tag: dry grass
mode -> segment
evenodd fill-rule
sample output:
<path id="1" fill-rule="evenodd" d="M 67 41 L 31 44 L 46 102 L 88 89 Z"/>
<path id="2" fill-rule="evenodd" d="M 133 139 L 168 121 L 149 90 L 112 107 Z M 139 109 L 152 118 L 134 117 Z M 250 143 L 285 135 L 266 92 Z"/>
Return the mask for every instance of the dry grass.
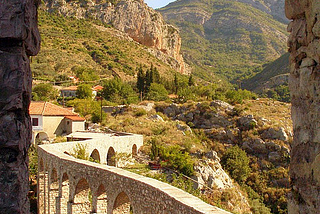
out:
<path id="1" fill-rule="evenodd" d="M 184 131 L 178 130 L 177 125 L 178 121 L 166 121 L 154 120 L 150 118 L 151 114 L 144 115 L 139 117 L 135 115 L 133 111 L 129 111 L 115 117 L 109 116 L 106 122 L 106 126 L 116 131 L 128 132 L 130 133 L 143 134 L 144 138 L 145 145 L 148 145 L 148 141 L 155 137 L 160 143 L 168 145 L 178 145 L 187 150 L 191 152 L 195 152 L 197 150 L 205 150 L 204 146 L 203 146 L 198 138 L 194 134 L 189 131 Z M 185 126 L 187 125 L 182 122 L 179 122 L 180 125 Z"/>
<path id="2" fill-rule="evenodd" d="M 243 104 L 239 105 L 241 109 L 242 108 L 245 109 L 245 114 L 251 114 L 255 116 L 255 118 L 263 118 L 267 119 L 266 124 L 266 125 L 274 127 L 282 127 L 289 131 L 292 131 L 291 109 L 291 104 L 287 103 L 285 103 L 264 98 L 260 98 L 259 100 L 245 100 Z"/>

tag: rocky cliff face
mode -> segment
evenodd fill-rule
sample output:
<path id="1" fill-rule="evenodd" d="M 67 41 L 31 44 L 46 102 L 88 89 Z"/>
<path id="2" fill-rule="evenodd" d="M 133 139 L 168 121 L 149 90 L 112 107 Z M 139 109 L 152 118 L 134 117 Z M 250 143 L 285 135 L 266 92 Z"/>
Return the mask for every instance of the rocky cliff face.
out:
<path id="1" fill-rule="evenodd" d="M 165 59 L 164 61 L 170 64 L 173 68 L 182 73 L 187 73 L 188 71 L 186 67 L 181 54 L 180 55 L 181 39 L 178 30 L 174 27 L 165 23 L 160 13 L 156 12 L 145 4 L 143 0 L 123 0 L 113 3 L 102 1 L 105 3 L 98 3 L 99 1 L 82 1 L 50 0 L 45 0 L 46 8 L 50 11 L 55 11 L 66 16 L 72 16 L 78 18 L 94 18 L 100 20 L 105 23 L 110 24 L 117 29 L 126 33 L 137 42 L 151 48 L 156 49 L 149 52 L 157 56 L 158 55 Z"/>
<path id="2" fill-rule="evenodd" d="M 320 2 L 317 0 L 286 0 L 286 16 L 292 20 L 287 28 L 291 34 L 288 43 L 290 54 L 290 77 L 289 81 L 290 85 L 292 100 L 292 116 L 294 128 L 294 141 L 292 146 L 290 171 L 292 191 L 289 202 L 289 213 L 295 214 L 296 213 L 319 213 L 320 207 L 320 132 L 320 113 L 319 109 L 320 99 L 320 49 L 320 19 L 319 15 L 320 9 Z"/>
<path id="3" fill-rule="evenodd" d="M 28 56 L 38 54 L 40 43 L 40 38 L 37 26 L 37 6 L 39 2 L 36 0 L 9 0 L 0 3 L 0 62 L 0 190 L 0 213 L 29 213 L 29 202 L 27 198 L 27 194 L 29 189 L 28 174 L 28 159 L 27 153 L 31 140 L 31 128 L 30 117 L 28 111 L 31 94 L 31 72 Z"/>

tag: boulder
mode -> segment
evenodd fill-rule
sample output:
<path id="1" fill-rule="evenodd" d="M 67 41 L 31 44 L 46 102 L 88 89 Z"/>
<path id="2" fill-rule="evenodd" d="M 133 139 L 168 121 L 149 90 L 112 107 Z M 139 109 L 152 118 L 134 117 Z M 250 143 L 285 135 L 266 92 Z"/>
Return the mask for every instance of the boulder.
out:
<path id="1" fill-rule="evenodd" d="M 269 128 L 263 131 L 261 135 L 263 139 L 275 139 L 284 141 L 288 141 L 288 136 L 285 131 L 284 128 L 280 127 L 282 128 L 277 129 L 273 128 Z"/>
<path id="2" fill-rule="evenodd" d="M 156 121 L 158 121 L 164 122 L 164 120 L 160 115 L 156 114 L 157 115 L 153 115 L 149 118 Z"/>
<path id="3" fill-rule="evenodd" d="M 248 130 L 252 129 L 258 125 L 256 124 L 258 124 L 256 120 L 255 120 L 253 115 L 245 115 L 247 116 L 240 117 L 238 120 L 238 125 L 241 130 Z"/>

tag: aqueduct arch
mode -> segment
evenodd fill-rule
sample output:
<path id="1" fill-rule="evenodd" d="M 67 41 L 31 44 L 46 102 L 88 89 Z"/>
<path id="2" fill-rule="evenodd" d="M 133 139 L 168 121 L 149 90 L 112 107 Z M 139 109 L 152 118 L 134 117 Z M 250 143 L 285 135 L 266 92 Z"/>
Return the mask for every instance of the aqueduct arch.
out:
<path id="1" fill-rule="evenodd" d="M 86 179 L 83 178 L 78 181 L 78 182 L 75 189 L 75 193 L 72 206 L 72 213 L 82 214 L 83 213 L 90 213 L 92 209 L 92 193 L 90 189 L 89 184 Z"/>
<path id="2" fill-rule="evenodd" d="M 115 151 L 113 147 L 111 147 L 108 149 L 107 158 L 107 165 L 112 166 L 116 166 Z"/>
<path id="3" fill-rule="evenodd" d="M 69 152 L 79 143 L 86 145 L 97 146 L 96 141 L 85 141 L 83 142 L 69 142 L 65 143 L 41 145 L 38 147 L 39 165 L 38 187 L 39 195 L 38 201 L 39 209 L 39 214 L 47 214 L 53 205 L 52 200 L 47 197 L 54 195 L 56 203 L 55 205 L 56 213 L 88 213 L 92 212 L 109 214 L 134 212 L 134 214 L 145 213 L 160 213 L 164 210 L 171 214 L 202 214 L 206 213 L 219 214 L 228 214 L 230 213 L 207 204 L 195 197 L 165 183 L 149 178 L 138 175 L 118 168 L 92 162 L 76 159 L 64 152 Z M 108 141 L 110 141 L 105 150 L 111 148 L 117 148 L 118 142 L 133 142 L 132 137 L 143 140 L 140 136 L 122 136 L 118 138 L 111 137 Z M 132 152 L 133 143 L 122 148 L 126 148 L 128 152 Z M 99 150 L 99 153 L 108 153 Z M 58 184 L 58 188 L 55 186 L 47 187 Z M 58 189 L 58 194 L 54 191 Z M 113 140 L 115 144 L 112 144 Z M 123 143 L 119 145 L 123 146 Z"/>
<path id="4" fill-rule="evenodd" d="M 100 154 L 98 150 L 96 149 L 94 149 L 91 154 L 90 157 L 91 158 L 96 162 L 100 163 Z"/>
<path id="5" fill-rule="evenodd" d="M 123 191 L 119 193 L 116 198 L 113 207 L 113 214 L 130 214 L 131 210 L 133 213 L 133 208 L 132 208 L 130 200 L 127 194 Z"/>

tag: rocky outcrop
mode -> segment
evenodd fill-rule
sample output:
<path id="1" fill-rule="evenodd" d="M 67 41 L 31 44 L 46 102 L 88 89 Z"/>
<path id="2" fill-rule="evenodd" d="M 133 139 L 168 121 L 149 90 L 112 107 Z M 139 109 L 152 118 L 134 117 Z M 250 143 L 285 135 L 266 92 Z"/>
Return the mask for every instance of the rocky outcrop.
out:
<path id="1" fill-rule="evenodd" d="M 198 182 L 196 183 L 195 184 L 195 188 L 201 189 L 205 187 L 202 185 L 204 185 L 210 188 L 212 188 L 222 190 L 233 188 L 234 186 L 232 181 L 228 174 L 224 171 L 220 163 L 220 159 L 215 151 L 211 151 L 205 155 L 208 159 L 202 159 L 194 168 L 196 175 L 192 178 Z"/>
<path id="2" fill-rule="evenodd" d="M 102 1 L 77 1 L 55 0 L 45 0 L 46 8 L 50 11 L 55 11 L 66 16 L 81 18 L 92 18 L 100 20 L 106 24 L 110 24 L 115 28 L 128 34 L 134 40 L 146 46 L 155 49 L 148 52 L 158 57 L 178 71 L 182 73 L 187 73 L 189 72 L 180 53 L 181 43 L 181 38 L 177 29 L 171 25 L 166 24 L 162 18 L 161 14 L 146 5 L 143 0 L 121 0 L 113 4 L 103 1 L 100 3 Z"/>
<path id="3" fill-rule="evenodd" d="M 28 110 L 30 102 L 31 92 L 31 73 L 29 61 L 29 56 L 37 54 L 40 44 L 40 37 L 37 26 L 37 12 L 38 0 L 9 0 L 1 2 L 0 9 L 0 83 L 0 190 L 0 213 L 29 213 L 29 203 L 27 198 L 27 194 L 29 189 L 28 174 L 28 158 L 27 154 L 31 141 L 31 125 Z"/>
<path id="4" fill-rule="evenodd" d="M 195 172 L 195 176 L 193 176 L 194 181 L 194 188 L 203 190 L 204 192 L 209 190 L 210 191 L 216 191 L 220 192 L 217 194 L 224 194 L 224 192 L 230 191 L 234 193 L 234 196 L 228 199 L 227 207 L 235 212 L 240 213 L 251 213 L 250 206 L 246 198 L 237 187 L 229 176 L 223 169 L 220 163 L 220 159 L 215 151 L 211 151 L 203 155 L 206 159 L 200 159 L 198 163 L 194 167 Z M 214 194 L 218 192 L 212 193 Z"/>
<path id="5" fill-rule="evenodd" d="M 317 0 L 286 0 L 286 16 L 292 20 L 287 28 L 290 33 L 288 44 L 290 53 L 290 74 L 289 83 L 291 92 L 292 104 L 292 113 L 294 136 L 291 153 L 290 175 L 291 179 L 292 192 L 289 200 L 288 209 L 289 213 L 294 214 L 303 213 L 314 214 L 319 213 L 320 207 L 320 121 L 320 65 L 319 67 L 320 59 L 320 19 L 319 15 L 320 9 L 320 2 Z"/>

